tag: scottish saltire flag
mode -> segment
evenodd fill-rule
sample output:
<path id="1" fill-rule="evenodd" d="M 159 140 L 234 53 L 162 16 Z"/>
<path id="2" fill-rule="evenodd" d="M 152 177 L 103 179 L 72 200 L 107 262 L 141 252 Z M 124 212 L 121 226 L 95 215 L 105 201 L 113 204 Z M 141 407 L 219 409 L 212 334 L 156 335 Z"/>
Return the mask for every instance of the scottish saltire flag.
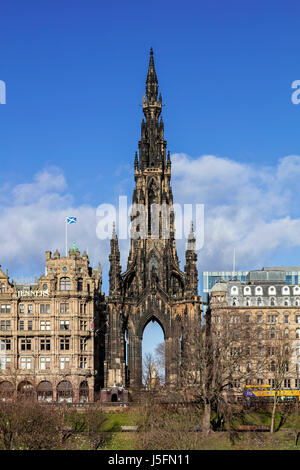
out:
<path id="1" fill-rule="evenodd" d="M 65 219 L 68 224 L 76 223 L 77 219 L 78 218 L 72 217 L 68 217 Z"/>

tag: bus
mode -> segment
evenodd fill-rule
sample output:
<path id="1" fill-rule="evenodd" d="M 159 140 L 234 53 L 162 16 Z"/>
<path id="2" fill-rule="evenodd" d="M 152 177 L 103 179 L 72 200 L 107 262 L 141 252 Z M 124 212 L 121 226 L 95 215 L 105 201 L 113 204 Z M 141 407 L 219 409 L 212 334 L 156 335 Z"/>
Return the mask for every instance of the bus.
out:
<path id="1" fill-rule="evenodd" d="M 274 396 L 276 391 L 269 385 L 246 385 L 244 391 L 244 397 L 250 399 L 264 399 L 267 401 L 273 401 Z M 278 400 L 281 401 L 296 401 L 294 400 L 300 401 L 300 389 L 281 389 L 278 393 Z"/>

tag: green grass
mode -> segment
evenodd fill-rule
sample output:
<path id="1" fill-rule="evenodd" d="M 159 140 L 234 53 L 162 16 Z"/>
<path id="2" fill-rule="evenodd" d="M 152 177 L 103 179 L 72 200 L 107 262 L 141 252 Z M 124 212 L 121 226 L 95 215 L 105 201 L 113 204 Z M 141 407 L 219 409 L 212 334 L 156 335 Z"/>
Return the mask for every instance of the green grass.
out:
<path id="1" fill-rule="evenodd" d="M 234 441 L 230 440 L 229 432 L 214 432 L 207 437 L 203 437 L 200 433 L 189 433 L 189 435 L 196 443 L 198 450 L 289 450 L 300 449 L 300 441 L 297 447 L 294 446 L 294 438 L 293 431 L 295 423 L 295 415 L 290 415 L 279 431 L 272 435 L 267 432 L 243 432 L 235 433 Z M 100 429 L 107 432 L 107 440 L 102 448 L 109 450 L 135 450 L 140 448 L 143 434 L 142 426 L 140 426 L 140 432 L 121 432 L 121 426 L 142 425 L 143 419 L 141 412 L 137 409 L 129 409 L 116 412 L 104 412 L 105 420 Z M 251 411 L 238 415 L 234 420 L 234 427 L 240 424 L 259 425 L 270 426 L 271 418 L 271 411 L 266 411 L 258 412 Z M 72 445 L 73 449 L 83 450 L 88 448 L 88 443 L 84 434 L 79 431 Z M 187 416 L 188 421 L 194 426 L 194 422 L 200 422 L 200 414 L 196 412 L 194 415 Z M 67 417 L 69 422 L 76 425 L 78 418 L 80 423 L 80 416 L 71 414 Z M 176 413 L 170 412 L 167 417 L 173 418 L 175 423 L 179 417 Z M 280 414 L 276 412 L 275 430 L 280 422 Z M 300 416 L 296 427 L 300 428 Z"/>

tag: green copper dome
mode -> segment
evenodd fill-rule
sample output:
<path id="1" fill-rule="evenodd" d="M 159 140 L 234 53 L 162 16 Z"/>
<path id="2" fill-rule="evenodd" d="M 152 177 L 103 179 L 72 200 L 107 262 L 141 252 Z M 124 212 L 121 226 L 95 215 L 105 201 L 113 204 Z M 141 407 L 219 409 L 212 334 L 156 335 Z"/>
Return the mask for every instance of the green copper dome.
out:
<path id="1" fill-rule="evenodd" d="M 69 251 L 70 252 L 79 252 L 79 250 L 77 246 L 75 241 L 73 241 L 73 243 Z"/>

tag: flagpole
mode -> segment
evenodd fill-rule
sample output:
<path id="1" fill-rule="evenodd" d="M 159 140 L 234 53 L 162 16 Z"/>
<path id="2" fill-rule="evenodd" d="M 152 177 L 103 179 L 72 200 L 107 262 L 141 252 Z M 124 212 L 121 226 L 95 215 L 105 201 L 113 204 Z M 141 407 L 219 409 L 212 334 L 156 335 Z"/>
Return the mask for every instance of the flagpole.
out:
<path id="1" fill-rule="evenodd" d="M 68 227 L 67 219 L 65 219 L 66 227 L 66 231 L 65 236 L 66 234 L 66 241 L 65 239 L 66 245 L 66 258 L 67 256 L 67 225 Z"/>

